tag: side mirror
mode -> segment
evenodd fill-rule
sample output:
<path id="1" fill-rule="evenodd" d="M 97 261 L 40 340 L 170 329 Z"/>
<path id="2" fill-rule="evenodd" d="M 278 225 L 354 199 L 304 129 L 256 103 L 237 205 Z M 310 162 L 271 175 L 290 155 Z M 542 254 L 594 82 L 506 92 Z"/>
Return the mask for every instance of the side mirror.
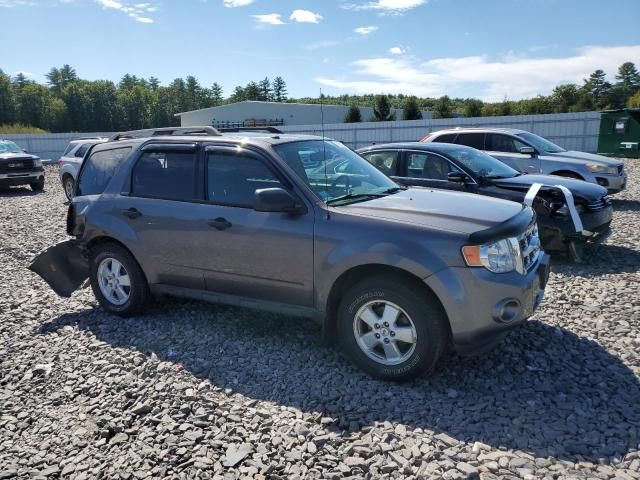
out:
<path id="1" fill-rule="evenodd" d="M 297 213 L 301 212 L 303 207 L 292 194 L 281 188 L 267 188 L 265 189 L 259 189 L 255 191 L 253 208 L 255 211 L 266 212 Z"/>
<path id="2" fill-rule="evenodd" d="M 21 150 L 25 153 L 29 153 L 27 149 L 23 149 Z"/>
<path id="3" fill-rule="evenodd" d="M 524 147 L 520 147 L 518 151 L 522 154 L 534 155 L 537 153 L 534 147 L 526 146 Z"/>
<path id="4" fill-rule="evenodd" d="M 447 178 L 449 182 L 458 183 L 466 183 L 469 179 L 467 175 L 461 172 L 449 172 Z"/>

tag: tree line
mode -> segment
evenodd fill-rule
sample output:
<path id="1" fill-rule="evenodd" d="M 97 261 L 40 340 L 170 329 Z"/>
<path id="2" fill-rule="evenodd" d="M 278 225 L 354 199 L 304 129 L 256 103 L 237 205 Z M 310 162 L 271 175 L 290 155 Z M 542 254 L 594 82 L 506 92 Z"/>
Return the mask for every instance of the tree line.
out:
<path id="1" fill-rule="evenodd" d="M 559 84 L 550 95 L 515 101 L 506 98 L 500 102 L 484 102 L 475 98 L 424 98 L 402 95 L 351 95 L 312 97 L 293 99 L 288 97 L 286 82 L 282 77 L 252 81 L 244 86 L 236 86 L 229 96 L 225 97 L 222 87 L 217 83 L 207 87 L 201 85 L 195 77 L 177 78 L 164 87 L 156 77 L 145 79 L 126 73 L 118 83 L 104 80 L 88 81 L 79 78 L 74 68 L 69 65 L 50 69 L 45 86 L 19 74 L 12 78 L 0 69 L 0 125 L 28 126 L 54 132 L 72 131 L 83 132 L 114 131 L 178 125 L 177 113 L 247 100 L 333 104 L 350 106 L 344 122 L 401 120 L 395 116 L 394 108 L 403 109 L 402 120 L 421 119 L 423 110 L 432 111 L 434 118 L 469 117 L 576 112 L 622 108 L 640 108 L 640 75 L 634 63 L 627 62 L 619 66 L 614 83 L 607 81 L 604 70 L 596 70 L 580 84 Z M 359 107 L 373 107 L 373 118 L 363 119 Z M 7 131 L 12 127 L 4 127 L 0 131 Z"/>
<path id="2" fill-rule="evenodd" d="M 179 125 L 179 118 L 175 117 L 176 113 L 247 100 L 254 100 L 282 102 L 287 100 L 287 88 L 285 80 L 281 77 L 250 82 L 245 86 L 237 86 L 229 97 L 224 97 L 222 88 L 217 82 L 209 87 L 202 86 L 195 77 L 177 78 L 167 86 L 162 86 L 158 78 L 152 77 L 147 79 L 127 74 L 117 83 L 105 80 L 89 81 L 81 79 L 71 65 L 65 65 L 60 68 L 52 68 L 46 76 L 47 84 L 43 85 L 29 79 L 21 73 L 12 78 L 0 69 L 0 125 L 12 125 L 17 130 L 23 125 L 54 132 L 76 131 L 81 132 L 117 131 Z"/>

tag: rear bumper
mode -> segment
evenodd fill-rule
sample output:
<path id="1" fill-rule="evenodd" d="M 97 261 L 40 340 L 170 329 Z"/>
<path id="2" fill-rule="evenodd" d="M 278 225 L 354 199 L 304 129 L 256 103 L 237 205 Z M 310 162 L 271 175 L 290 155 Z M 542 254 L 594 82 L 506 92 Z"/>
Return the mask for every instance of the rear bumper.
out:
<path id="1" fill-rule="evenodd" d="M 44 169 L 40 168 L 24 172 L 8 173 L 0 173 L 0 187 L 16 186 L 29 184 L 44 180 Z"/>
<path id="2" fill-rule="evenodd" d="M 89 275 L 89 268 L 88 261 L 85 250 L 77 240 L 68 240 L 48 248 L 36 257 L 28 268 L 44 279 L 57 294 L 63 297 L 70 297 L 72 293 L 82 285 Z"/>
<path id="3" fill-rule="evenodd" d="M 549 275 L 549 255 L 543 254 L 535 267 L 524 276 L 514 272 L 503 274 L 494 274 L 483 268 L 450 267 L 425 279 L 425 283 L 431 288 L 441 301 L 449 319 L 454 345 L 458 353 L 465 355 L 480 353 L 490 348 L 501 340 L 508 331 L 527 320 L 543 300 L 544 292 Z M 506 305 L 509 309 L 509 316 L 501 314 Z"/>

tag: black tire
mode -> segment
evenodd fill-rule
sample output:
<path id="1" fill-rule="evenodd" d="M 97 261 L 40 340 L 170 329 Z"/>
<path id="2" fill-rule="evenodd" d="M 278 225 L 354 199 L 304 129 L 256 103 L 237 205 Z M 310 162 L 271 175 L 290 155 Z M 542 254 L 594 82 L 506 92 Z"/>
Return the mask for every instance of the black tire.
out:
<path id="1" fill-rule="evenodd" d="M 97 300 L 105 311 L 123 317 L 129 317 L 143 312 L 149 303 L 151 296 L 146 278 L 134 257 L 123 247 L 114 243 L 103 243 L 93 248 L 90 253 L 90 280 L 92 289 Z M 113 302 L 105 295 L 100 287 L 98 273 L 101 263 L 113 259 L 121 264 L 129 278 L 128 298 L 124 303 L 119 305 Z"/>
<path id="2" fill-rule="evenodd" d="M 343 297 L 338 308 L 338 332 L 341 345 L 348 357 L 359 367 L 371 376 L 385 380 L 403 381 L 431 373 L 446 348 L 449 337 L 448 320 L 437 299 L 431 294 L 413 283 L 402 278 L 376 276 L 357 283 L 348 290 Z M 375 303 L 377 300 L 389 302 L 404 311 L 399 317 L 399 323 L 409 317 L 415 329 L 416 339 L 413 351 L 409 348 L 403 353 L 408 357 L 396 365 L 388 365 L 374 359 L 361 348 L 356 337 L 355 318 L 359 311 L 369 305 L 375 310 L 385 306 L 381 303 Z M 384 347 L 381 342 L 376 347 Z M 372 329 L 370 333 L 378 333 Z"/>
<path id="3" fill-rule="evenodd" d="M 73 196 L 72 193 L 70 196 L 69 191 L 74 192 L 75 182 L 72 176 L 68 174 L 66 174 L 63 178 L 63 187 L 65 194 L 68 199 L 68 200 L 72 200 Z"/>
<path id="4" fill-rule="evenodd" d="M 39 192 L 44 190 L 45 183 L 44 179 L 43 179 L 36 182 L 30 184 L 31 189 L 36 192 Z"/>

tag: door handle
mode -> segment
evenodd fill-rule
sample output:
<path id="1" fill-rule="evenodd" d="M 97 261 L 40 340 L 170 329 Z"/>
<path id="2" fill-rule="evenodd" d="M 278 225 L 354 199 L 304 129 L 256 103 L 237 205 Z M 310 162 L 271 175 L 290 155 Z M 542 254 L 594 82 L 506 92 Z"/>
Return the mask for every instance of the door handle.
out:
<path id="1" fill-rule="evenodd" d="M 220 231 L 223 230 L 227 229 L 233 225 L 223 217 L 218 217 L 218 218 L 211 220 L 208 221 L 208 225 Z"/>
<path id="2" fill-rule="evenodd" d="M 126 217 L 131 219 L 135 219 L 143 215 L 142 214 L 138 209 L 131 207 L 133 208 L 125 209 L 121 210 L 122 215 Z"/>

